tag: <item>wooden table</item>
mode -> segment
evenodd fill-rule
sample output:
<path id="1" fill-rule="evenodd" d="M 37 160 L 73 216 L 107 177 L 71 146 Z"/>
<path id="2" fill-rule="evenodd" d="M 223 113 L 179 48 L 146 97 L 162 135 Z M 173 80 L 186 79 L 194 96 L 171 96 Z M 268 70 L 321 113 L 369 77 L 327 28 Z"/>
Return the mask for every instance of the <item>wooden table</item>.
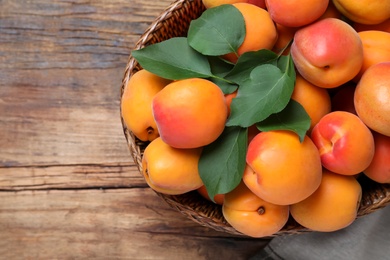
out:
<path id="1" fill-rule="evenodd" d="M 246 259 L 266 244 L 269 240 L 240 238 L 217 232 L 198 225 L 165 204 L 145 183 L 135 166 L 128 150 L 122 130 L 119 113 L 120 86 L 126 63 L 132 47 L 149 24 L 170 4 L 171 0 L 142 1 L 138 0 L 100 0 L 92 1 L 70 0 L 0 0 L 0 258 L 5 259 Z"/>

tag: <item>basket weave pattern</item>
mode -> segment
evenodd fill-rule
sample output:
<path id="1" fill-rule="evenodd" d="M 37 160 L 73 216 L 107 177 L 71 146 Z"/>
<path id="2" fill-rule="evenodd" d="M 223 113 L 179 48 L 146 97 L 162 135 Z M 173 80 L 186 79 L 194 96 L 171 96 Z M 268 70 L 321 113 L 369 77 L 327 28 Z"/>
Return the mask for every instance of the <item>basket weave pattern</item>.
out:
<path id="1" fill-rule="evenodd" d="M 144 33 L 136 44 L 135 49 L 139 49 L 151 44 L 163 41 L 173 37 L 186 36 L 191 20 L 198 18 L 205 9 L 201 0 L 179 0 L 172 3 L 149 27 Z M 157 192 L 155 193 L 168 203 L 173 208 L 185 215 L 189 218 L 203 226 L 234 235 L 243 235 L 234 229 L 227 223 L 222 214 L 221 206 L 217 205 L 206 200 L 195 191 L 181 195 L 166 195 Z M 362 200 L 358 213 L 358 217 L 366 215 L 386 206 L 390 203 L 390 184 L 379 184 L 364 178 L 361 182 L 363 190 Z M 142 172 L 142 156 L 147 143 L 139 141 L 126 127 L 122 120 L 122 124 L 124 132 L 131 155 L 140 172 Z M 121 89 L 121 96 L 126 85 L 132 75 L 141 68 L 135 59 L 130 55 L 122 82 Z M 291 217 L 285 227 L 273 236 L 307 232 L 311 231 L 296 223 Z"/>

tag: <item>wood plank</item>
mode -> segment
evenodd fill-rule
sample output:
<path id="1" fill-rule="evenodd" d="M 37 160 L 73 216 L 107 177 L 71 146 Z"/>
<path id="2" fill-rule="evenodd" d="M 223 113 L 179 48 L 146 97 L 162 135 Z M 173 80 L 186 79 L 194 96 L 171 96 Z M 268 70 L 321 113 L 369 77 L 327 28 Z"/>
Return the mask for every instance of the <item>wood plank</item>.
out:
<path id="1" fill-rule="evenodd" d="M 79 189 L 102 188 L 119 188 L 148 187 L 135 164 L 122 164 L 112 164 L 64 165 L 42 166 L 18 167 L 0 167 L 0 190 L 5 191 L 38 190 L 61 189 Z"/>
<path id="2" fill-rule="evenodd" d="M 133 189 L 67 190 L 0 192 L 0 255 L 5 259 L 129 259 L 246 259 L 266 244 L 269 240 L 232 237 L 223 233 L 214 231 L 196 224 L 170 208 L 158 198 L 150 189 L 138 188 Z"/>
<path id="3" fill-rule="evenodd" d="M 121 81 L 130 52 L 135 43 L 150 24 L 172 1 L 168 0 L 159 1 L 123 0 L 106 1 L 100 0 L 89 2 L 72 0 L 60 1 L 48 1 L 44 0 L 30 1 L 24 0 L 18 1 L 2 0 L 0 11 L 0 130 L 0 165 L 10 166 L 102 163 L 131 162 L 122 131 L 119 113 L 119 98 Z"/>

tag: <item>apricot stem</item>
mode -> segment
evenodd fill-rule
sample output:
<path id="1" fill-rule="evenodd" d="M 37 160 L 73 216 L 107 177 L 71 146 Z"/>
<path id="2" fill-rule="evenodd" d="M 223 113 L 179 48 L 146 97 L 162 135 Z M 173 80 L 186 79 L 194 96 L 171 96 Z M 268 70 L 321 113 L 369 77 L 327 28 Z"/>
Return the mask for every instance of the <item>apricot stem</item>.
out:
<path id="1" fill-rule="evenodd" d="M 265 214 L 265 208 L 262 206 L 260 206 L 257 210 L 258 214 L 261 215 Z"/>
<path id="2" fill-rule="evenodd" d="M 153 127 L 149 126 L 146 130 L 148 134 L 149 135 L 153 134 L 154 130 Z"/>

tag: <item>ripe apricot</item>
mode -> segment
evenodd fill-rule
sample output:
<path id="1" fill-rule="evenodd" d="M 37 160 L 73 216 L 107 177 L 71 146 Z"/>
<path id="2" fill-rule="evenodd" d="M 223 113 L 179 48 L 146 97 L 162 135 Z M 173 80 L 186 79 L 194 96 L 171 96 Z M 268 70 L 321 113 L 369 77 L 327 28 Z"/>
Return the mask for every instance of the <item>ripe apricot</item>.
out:
<path id="1" fill-rule="evenodd" d="M 379 1 L 365 0 L 356 1 L 352 0 L 333 0 L 335 7 L 345 16 L 354 22 L 365 24 L 377 24 L 382 22 L 390 18 L 390 1 L 388 0 Z"/>
<path id="2" fill-rule="evenodd" d="M 146 182 L 154 190 L 161 193 L 174 195 L 181 194 L 197 189 L 203 185 L 203 183 L 199 175 L 198 168 L 198 164 L 202 149 L 203 148 L 185 149 L 180 149 L 174 148 L 165 143 L 159 136 L 147 146 L 142 157 L 142 172 Z"/>
<path id="3" fill-rule="evenodd" d="M 390 136 L 390 72 L 390 62 L 382 62 L 371 66 L 365 71 L 357 85 L 354 97 L 354 103 L 357 114 L 366 125 L 373 130 L 387 136 Z"/>
<path id="4" fill-rule="evenodd" d="M 172 82 L 168 85 L 155 96 L 152 103 L 153 114 L 162 140 L 168 144 L 176 148 L 193 148 L 205 146 L 216 140 L 223 131 L 228 115 L 228 109 L 224 95 L 221 89 L 215 84 L 205 79 L 195 78 Z"/>
<path id="5" fill-rule="evenodd" d="M 381 135 L 381 134 L 375 132 L 373 133 L 375 145 L 375 150 L 374 157 L 370 165 L 363 171 L 366 176 L 375 181 L 379 183 L 390 183 L 390 136 Z"/>
<path id="6" fill-rule="evenodd" d="M 265 0 L 202 0 L 203 3 L 206 8 L 210 8 L 218 6 L 225 4 L 243 3 L 247 3 L 252 4 L 258 6 L 262 8 L 265 8 Z"/>
<path id="7" fill-rule="evenodd" d="M 237 53 L 231 53 L 223 56 L 224 58 L 231 62 L 235 63 L 240 55 L 246 52 L 253 51 L 257 51 L 261 49 L 272 49 L 278 37 L 275 25 L 270 16 L 268 12 L 264 9 L 258 6 L 252 4 L 244 3 L 237 3 L 233 4 L 242 14 L 245 22 L 246 28 L 246 34 L 243 42 L 239 48 L 238 47 Z"/>
<path id="8" fill-rule="evenodd" d="M 324 170 L 321 183 L 319 187 L 314 193 L 304 200 L 290 206 L 290 212 L 292 217 L 301 225 L 314 231 L 329 232 L 339 230 L 348 226 L 356 219 L 362 193 L 362 188 L 354 176 L 347 176 L 334 173 L 327 170 Z"/>
<path id="9" fill-rule="evenodd" d="M 363 46 L 363 63 L 359 73 L 354 79 L 357 83 L 363 73 L 371 66 L 377 63 L 381 62 L 390 61 L 390 33 L 381 31 L 372 30 L 368 31 L 359 32 L 358 34 L 362 42 Z"/>
<path id="10" fill-rule="evenodd" d="M 134 133 L 134 135 L 142 141 L 151 141 L 159 136 L 158 130 L 152 112 L 151 104 L 154 96 L 168 84 L 172 81 L 160 77 L 146 70 L 140 70 L 131 76 L 124 89 L 121 102 L 121 112 L 124 122 L 128 129 Z"/>
<path id="11" fill-rule="evenodd" d="M 320 152 L 322 165 L 329 170 L 344 175 L 355 175 L 360 173 L 371 163 L 374 153 L 374 142 L 372 134 L 370 130 L 362 121 L 359 117 L 351 113 L 343 111 L 334 111 L 327 114 L 316 124 L 311 133 L 311 138 Z"/>
<path id="12" fill-rule="evenodd" d="M 226 194 L 222 210 L 224 217 L 230 225 L 238 231 L 246 235 L 257 238 L 270 236 L 281 230 L 286 223 L 289 217 L 289 207 L 287 206 L 275 205 L 265 201 L 250 191 L 242 181 L 234 190 Z"/>
<path id="13" fill-rule="evenodd" d="M 265 1 L 267 9 L 270 14 L 272 19 L 277 23 L 290 27 L 299 27 L 307 25 L 317 20 L 321 16 L 323 15 L 327 8 L 330 0 L 306 0 L 304 4 L 298 0 L 267 0 Z"/>
<path id="14" fill-rule="evenodd" d="M 330 96 L 327 90 L 319 87 L 311 83 L 304 79 L 301 75 L 297 74 L 296 79 L 294 90 L 292 94 L 291 98 L 301 104 L 304 108 L 310 117 L 311 123 L 309 133 L 316 123 L 317 124 L 322 117 L 331 111 L 331 101 Z"/>
<path id="15" fill-rule="evenodd" d="M 322 167 L 318 150 L 310 138 L 306 136 L 302 143 L 294 132 L 277 130 L 277 131 L 261 132 L 253 138 L 248 147 L 246 161 L 248 165 L 242 177 L 244 182 L 252 192 L 266 201 L 274 204 L 283 205 L 288 205 L 305 199 L 317 189 L 321 181 Z"/>

